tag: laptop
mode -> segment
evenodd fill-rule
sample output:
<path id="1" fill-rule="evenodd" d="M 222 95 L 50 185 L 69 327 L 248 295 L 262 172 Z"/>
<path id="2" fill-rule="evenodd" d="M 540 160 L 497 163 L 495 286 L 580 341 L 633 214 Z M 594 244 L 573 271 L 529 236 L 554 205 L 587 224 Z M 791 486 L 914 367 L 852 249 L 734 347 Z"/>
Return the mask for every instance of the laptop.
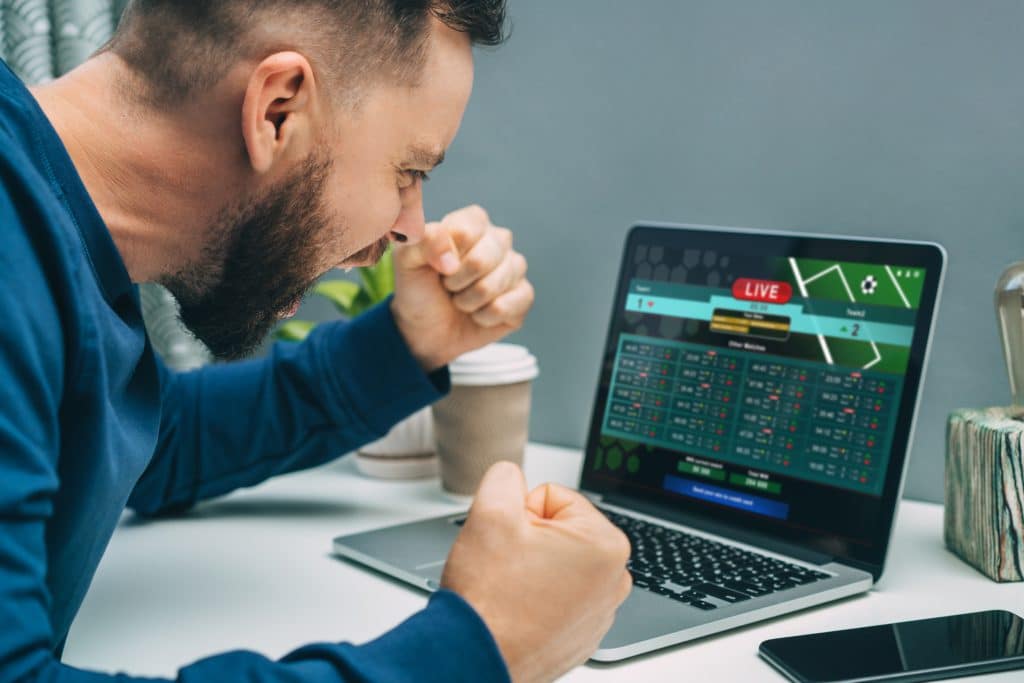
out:
<path id="1" fill-rule="evenodd" d="M 864 592 L 882 575 L 901 492 L 946 260 L 942 246 L 931 243 L 684 225 L 645 224 L 632 227 L 627 237 L 592 412 L 579 487 L 632 541 L 629 567 L 635 585 L 592 659 L 610 662 Z M 335 538 L 335 554 L 419 587 L 436 591 L 446 556 L 465 518 L 463 513 Z"/>

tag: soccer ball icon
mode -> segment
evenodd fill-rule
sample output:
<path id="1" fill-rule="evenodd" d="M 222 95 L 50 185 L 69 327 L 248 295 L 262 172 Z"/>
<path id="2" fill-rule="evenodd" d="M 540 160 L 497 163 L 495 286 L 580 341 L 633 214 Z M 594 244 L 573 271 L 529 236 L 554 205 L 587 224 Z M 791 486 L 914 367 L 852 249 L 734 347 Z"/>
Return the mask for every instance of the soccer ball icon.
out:
<path id="1" fill-rule="evenodd" d="M 874 294 L 877 288 L 878 283 L 874 276 L 869 275 L 863 279 L 861 283 L 861 292 L 868 295 Z"/>

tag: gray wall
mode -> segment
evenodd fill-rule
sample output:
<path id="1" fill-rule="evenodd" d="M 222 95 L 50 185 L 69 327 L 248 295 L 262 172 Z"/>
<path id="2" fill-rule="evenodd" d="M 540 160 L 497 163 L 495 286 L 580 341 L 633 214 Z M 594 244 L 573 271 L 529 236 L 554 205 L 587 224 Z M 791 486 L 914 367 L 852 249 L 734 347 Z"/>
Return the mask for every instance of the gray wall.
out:
<path id="1" fill-rule="evenodd" d="M 939 240 L 950 250 L 950 267 L 907 485 L 908 497 L 942 500 L 945 414 L 956 406 L 1007 403 L 1008 393 L 991 303 L 992 286 L 1002 266 L 1024 255 L 1024 7 L 1022 0 L 635 0 L 510 0 L 515 31 L 505 48 L 479 54 L 476 89 L 459 138 L 428 187 L 428 213 L 435 216 L 472 200 L 487 206 L 496 222 L 515 228 L 519 247 L 528 256 L 539 299 L 525 329 L 514 338 L 538 354 L 543 374 L 536 386 L 532 438 L 579 447 L 584 437 L 625 227 L 639 218 Z"/>

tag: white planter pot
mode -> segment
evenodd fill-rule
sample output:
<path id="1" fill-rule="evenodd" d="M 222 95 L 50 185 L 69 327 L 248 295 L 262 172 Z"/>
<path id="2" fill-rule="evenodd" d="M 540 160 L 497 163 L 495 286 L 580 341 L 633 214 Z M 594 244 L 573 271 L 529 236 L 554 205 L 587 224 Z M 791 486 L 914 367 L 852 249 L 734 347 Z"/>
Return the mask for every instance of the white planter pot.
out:
<path id="1" fill-rule="evenodd" d="M 429 407 L 412 415 L 396 425 L 384 438 L 361 447 L 356 454 L 357 469 L 366 476 L 388 479 L 412 479 L 438 476 L 438 461 L 435 448 L 432 413 Z"/>

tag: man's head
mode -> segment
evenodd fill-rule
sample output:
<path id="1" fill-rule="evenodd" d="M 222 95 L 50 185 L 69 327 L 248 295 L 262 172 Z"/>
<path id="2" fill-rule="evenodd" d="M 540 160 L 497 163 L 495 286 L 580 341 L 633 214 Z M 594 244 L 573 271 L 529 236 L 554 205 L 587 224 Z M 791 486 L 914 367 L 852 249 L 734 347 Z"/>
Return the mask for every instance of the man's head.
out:
<path id="1" fill-rule="evenodd" d="M 390 240 L 416 242 L 423 232 L 422 183 L 456 135 L 472 86 L 472 44 L 499 44 L 504 28 L 504 0 L 132 0 L 109 50 L 122 59 L 131 73 L 121 92 L 146 115 L 173 120 L 186 146 L 204 138 L 199 131 L 217 131 L 210 153 L 224 159 L 208 182 L 226 190 L 185 261 L 157 277 L 178 297 L 184 322 L 220 357 L 238 357 L 250 351 L 323 273 L 332 268 L 376 262 Z"/>

